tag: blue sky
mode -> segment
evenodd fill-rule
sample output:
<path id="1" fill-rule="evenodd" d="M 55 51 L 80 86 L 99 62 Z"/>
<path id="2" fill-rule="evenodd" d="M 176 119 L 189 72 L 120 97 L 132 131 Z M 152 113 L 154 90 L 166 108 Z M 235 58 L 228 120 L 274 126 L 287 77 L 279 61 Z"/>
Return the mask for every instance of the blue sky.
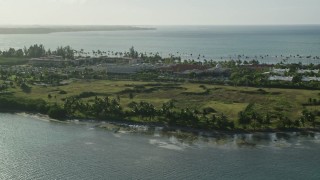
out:
<path id="1" fill-rule="evenodd" d="M 29 25 L 54 24 L 85 24 L 122 25 L 258 25 L 281 24 L 320 24 L 320 0 L 0 0 L 0 24 L 10 25 L 25 24 Z"/>

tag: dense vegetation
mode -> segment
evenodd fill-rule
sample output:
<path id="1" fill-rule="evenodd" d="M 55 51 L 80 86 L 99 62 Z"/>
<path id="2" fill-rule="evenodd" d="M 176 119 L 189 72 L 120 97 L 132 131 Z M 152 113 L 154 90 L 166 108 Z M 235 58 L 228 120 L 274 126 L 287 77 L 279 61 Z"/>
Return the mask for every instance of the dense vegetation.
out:
<path id="1" fill-rule="evenodd" d="M 60 56 L 64 58 L 65 59 L 74 59 L 74 55 L 75 51 L 69 46 L 63 47 L 58 47 L 56 50 L 52 51 L 49 48 L 47 51 L 43 45 L 40 45 L 36 44 L 29 47 L 30 48 L 25 47 L 22 49 L 8 48 L 10 49 L 6 50 L 0 51 L 0 56 L 5 57 L 9 57 L 20 58 L 24 57 L 31 58 L 37 58 L 52 55 Z"/>
<path id="2" fill-rule="evenodd" d="M 38 67 L 28 66 L 15 66 L 26 61 L 26 58 L 34 58 L 51 55 L 56 55 L 71 61 L 77 57 L 85 57 L 89 54 L 83 50 L 77 51 L 69 47 L 58 47 L 55 51 L 47 50 L 41 45 L 34 45 L 27 48 L 16 50 L 12 48 L 8 50 L 0 52 L 0 65 L 12 65 L 0 67 L 0 110 L 7 110 L 37 112 L 47 114 L 53 118 L 62 120 L 76 118 L 125 121 L 145 123 L 156 123 L 165 125 L 212 130 L 229 130 L 242 129 L 251 130 L 309 128 L 318 128 L 320 120 L 320 114 L 319 110 L 320 100 L 319 93 L 320 83 L 315 81 L 302 81 L 303 76 L 320 77 L 319 73 L 309 71 L 300 74 L 299 70 L 313 70 L 320 69 L 320 65 L 285 64 L 269 65 L 261 65 L 255 60 L 247 61 L 233 60 L 216 62 L 211 60 L 200 62 L 189 60 L 182 61 L 180 57 L 174 56 L 163 58 L 157 53 L 139 53 L 133 47 L 127 52 L 115 52 L 93 51 L 94 58 L 89 56 L 89 60 L 77 65 L 71 63 L 58 67 L 43 66 Z M 112 59 L 107 62 L 123 64 L 126 60 L 138 58 L 144 63 L 178 65 L 194 65 L 198 67 L 213 68 L 219 65 L 218 71 L 196 73 L 192 72 L 186 74 L 169 71 L 162 69 L 142 69 L 138 72 L 129 74 L 113 73 L 107 73 L 105 69 L 96 68 L 107 61 L 101 56 L 110 55 L 124 58 Z M 293 77 L 291 81 L 270 81 L 269 78 L 273 73 L 270 68 L 276 68 L 289 69 L 283 75 Z"/>
<path id="3" fill-rule="evenodd" d="M 247 88 L 243 87 L 218 86 L 184 83 L 180 84 L 166 83 L 153 83 L 125 81 L 93 81 L 91 82 L 77 82 L 57 88 L 55 87 L 48 87 L 30 86 L 30 92 L 24 92 L 22 89 L 15 86 L 16 82 L 11 86 L 9 85 L 4 92 L 11 92 L 11 94 L 4 94 L 0 95 L 0 110 L 7 110 L 35 112 L 40 112 L 48 115 L 53 118 L 62 120 L 77 118 L 103 120 L 136 122 L 145 123 L 155 123 L 170 126 L 175 126 L 211 130 L 233 130 L 237 129 L 256 130 L 275 129 L 310 128 L 316 128 L 319 124 L 320 113 L 318 109 L 318 99 L 314 98 L 306 98 L 318 93 L 306 90 L 294 90 L 276 89 L 272 90 Z M 82 92 L 81 89 L 88 89 L 89 86 L 92 91 Z"/>

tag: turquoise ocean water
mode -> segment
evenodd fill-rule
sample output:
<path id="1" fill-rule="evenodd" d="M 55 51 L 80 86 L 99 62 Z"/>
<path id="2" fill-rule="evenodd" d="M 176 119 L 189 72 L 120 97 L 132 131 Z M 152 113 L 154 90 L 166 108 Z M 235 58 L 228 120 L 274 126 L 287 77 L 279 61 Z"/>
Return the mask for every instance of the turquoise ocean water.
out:
<path id="1" fill-rule="evenodd" d="M 285 56 L 295 55 L 308 56 L 320 56 L 320 26 L 308 26 L 159 26 L 154 30 L 132 31 L 87 32 L 56 33 L 48 34 L 37 34 L 27 35 L 23 34 L 5 35 L 0 35 L 0 49 L 7 49 L 10 47 L 21 48 L 32 44 L 39 43 L 44 44 L 45 47 L 53 49 L 61 45 L 69 45 L 77 49 L 83 49 L 89 52 L 93 50 L 114 51 L 126 51 L 133 45 L 139 52 L 158 52 L 163 56 L 167 56 L 170 54 L 178 55 L 186 59 L 197 59 L 200 53 L 202 59 L 217 59 L 235 58 L 239 55 L 243 55 L 252 57 L 269 55 L 270 61 L 279 61 L 273 57 L 282 55 Z M 302 58 L 298 61 L 313 61 L 309 59 Z"/>

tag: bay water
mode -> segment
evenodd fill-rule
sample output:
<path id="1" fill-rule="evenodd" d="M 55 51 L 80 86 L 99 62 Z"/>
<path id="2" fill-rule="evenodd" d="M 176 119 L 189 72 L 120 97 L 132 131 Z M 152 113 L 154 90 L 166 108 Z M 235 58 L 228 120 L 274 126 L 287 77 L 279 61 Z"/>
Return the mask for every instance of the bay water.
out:
<path id="1" fill-rule="evenodd" d="M 80 125 L 74 124 L 66 124 L 50 122 L 43 118 L 37 116 L 8 114 L 0 114 L 0 179 L 137 179 L 257 179 L 320 179 L 319 167 L 320 163 L 320 133 L 298 134 L 292 133 L 285 134 L 269 133 L 220 136 L 207 138 L 195 136 L 186 138 L 181 136 L 167 135 L 157 133 L 148 135 L 138 133 L 120 132 L 116 133 L 97 128 L 91 124 Z M 256 144 L 255 146 L 235 143 L 241 137 Z"/>

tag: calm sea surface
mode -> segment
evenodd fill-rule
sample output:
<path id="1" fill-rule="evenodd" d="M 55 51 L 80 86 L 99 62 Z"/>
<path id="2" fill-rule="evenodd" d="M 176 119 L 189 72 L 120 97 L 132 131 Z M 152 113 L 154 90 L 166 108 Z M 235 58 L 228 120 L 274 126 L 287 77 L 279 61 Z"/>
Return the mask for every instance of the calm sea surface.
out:
<path id="1" fill-rule="evenodd" d="M 278 56 L 302 55 L 307 56 L 320 56 L 320 26 L 160 26 L 155 30 L 131 31 L 88 32 L 59 33 L 45 34 L 21 35 L 0 35 L 0 49 L 7 49 L 10 47 L 20 48 L 37 43 L 43 44 L 48 48 L 54 49 L 58 46 L 63 45 L 69 45 L 79 50 L 83 49 L 90 52 L 93 50 L 114 51 L 126 51 L 133 45 L 139 52 L 158 52 L 163 56 L 168 56 L 169 53 L 181 56 L 185 59 L 197 59 L 198 55 L 205 56 L 206 60 L 233 57 L 239 55 L 243 55 L 252 57 L 261 55 Z"/>
<path id="2" fill-rule="evenodd" d="M 0 114 L 0 179 L 113 179 L 247 179 L 320 179 L 320 173 L 319 169 L 320 163 L 320 134 L 308 134 L 297 136 L 293 134 L 262 134 L 226 137 L 207 138 L 193 137 L 186 138 L 154 134 L 149 135 L 133 134 L 122 132 L 114 133 L 99 129 L 95 129 L 92 125 L 59 124 L 42 121 L 36 117 L 7 114 Z M 256 146 L 241 146 L 235 142 L 242 138 L 257 144 Z"/>

